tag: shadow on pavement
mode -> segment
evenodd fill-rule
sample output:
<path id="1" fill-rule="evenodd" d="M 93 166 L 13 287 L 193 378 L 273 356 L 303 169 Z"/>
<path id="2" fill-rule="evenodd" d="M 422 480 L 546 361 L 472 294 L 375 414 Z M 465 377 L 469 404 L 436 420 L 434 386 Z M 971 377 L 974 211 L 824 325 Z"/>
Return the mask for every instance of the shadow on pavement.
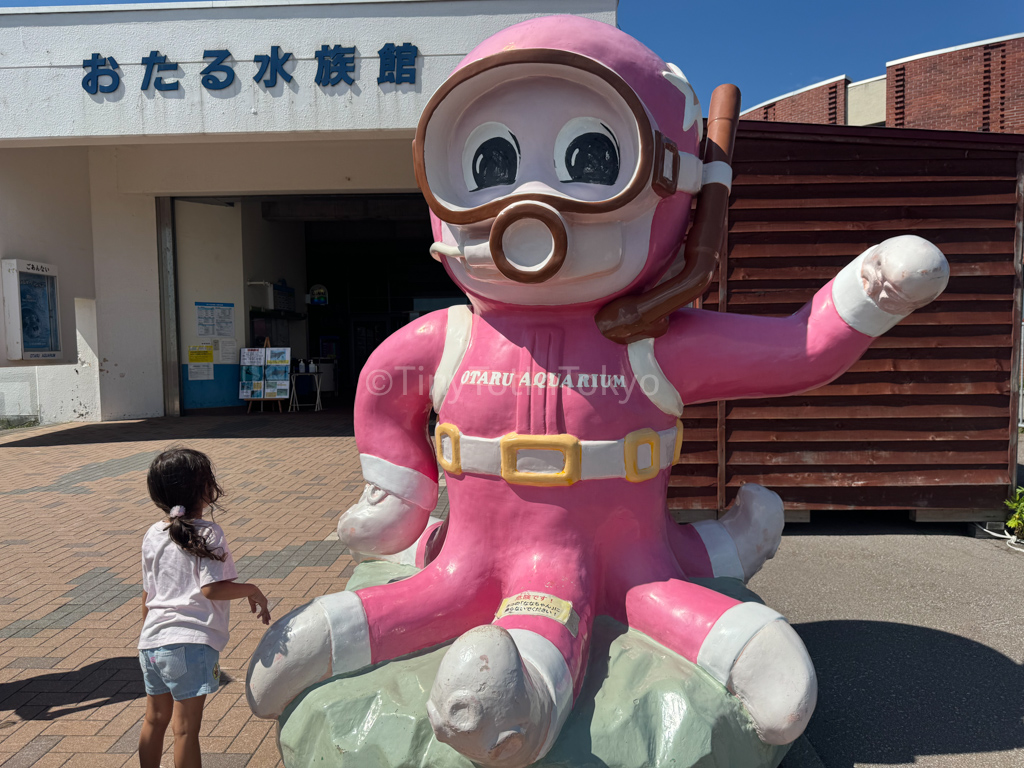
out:
<path id="1" fill-rule="evenodd" d="M 11 711 L 23 720 L 53 720 L 72 713 L 98 708 L 109 704 L 141 698 L 146 696 L 138 657 L 118 657 L 98 661 L 76 670 L 63 670 L 24 679 L 0 683 L 0 711 Z"/>
<path id="2" fill-rule="evenodd" d="M 819 701 L 806 735 L 828 768 L 845 768 L 866 764 L 913 764 L 919 756 L 950 754 L 970 755 L 1024 748 L 1024 667 L 989 647 L 949 633 L 911 625 L 853 620 L 806 623 L 794 626 L 809 649 L 819 677 Z"/>
<path id="3" fill-rule="evenodd" d="M 0 449 L 15 447 L 40 447 L 150 441 L 174 442 L 200 439 L 285 438 L 350 436 L 354 435 L 351 409 L 339 409 L 335 411 L 280 413 L 272 412 L 218 416 L 188 416 L 176 418 L 163 417 L 134 421 L 86 423 L 42 434 L 27 434 L 22 438 L 0 444 Z"/>
<path id="4" fill-rule="evenodd" d="M 968 529 L 968 524 L 963 522 L 942 523 L 934 522 L 914 522 L 910 520 L 908 510 L 851 510 L 812 513 L 811 523 L 794 523 L 785 525 L 783 536 L 890 535 L 927 535 L 964 536 Z"/>
<path id="5" fill-rule="evenodd" d="M 138 657 L 132 656 L 106 659 L 92 663 L 77 670 L 64 670 L 23 679 L 0 683 L 0 712 L 11 712 L 24 720 L 55 720 L 72 713 L 90 710 L 111 704 L 144 698 L 146 694 Z M 235 680 L 222 670 L 220 681 L 220 689 L 230 684 Z"/>

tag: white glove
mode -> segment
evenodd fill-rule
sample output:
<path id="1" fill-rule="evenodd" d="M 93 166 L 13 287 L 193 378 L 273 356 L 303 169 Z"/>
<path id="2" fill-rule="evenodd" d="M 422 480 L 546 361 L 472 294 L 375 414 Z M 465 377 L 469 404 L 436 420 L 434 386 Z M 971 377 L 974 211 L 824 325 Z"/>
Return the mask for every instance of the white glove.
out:
<path id="1" fill-rule="evenodd" d="M 395 554 L 412 545 L 424 530 L 431 510 L 423 508 L 390 493 L 373 484 L 367 484 L 359 501 L 342 515 L 338 524 L 338 535 L 341 542 L 354 552 L 381 555 Z"/>
<path id="2" fill-rule="evenodd" d="M 889 239 L 867 250 L 840 272 L 833 284 L 833 299 L 838 313 L 852 328 L 871 336 L 879 336 L 887 331 L 904 317 L 934 300 L 946 287 L 949 277 L 949 265 L 940 250 L 928 241 L 914 235 L 904 235 Z"/>

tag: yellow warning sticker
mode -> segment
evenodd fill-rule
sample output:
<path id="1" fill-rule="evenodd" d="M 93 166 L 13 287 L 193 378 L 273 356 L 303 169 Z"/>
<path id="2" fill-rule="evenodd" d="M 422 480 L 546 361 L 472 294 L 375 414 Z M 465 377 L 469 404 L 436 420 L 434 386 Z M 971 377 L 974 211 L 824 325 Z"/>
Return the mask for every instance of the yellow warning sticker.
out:
<path id="1" fill-rule="evenodd" d="M 555 620 L 565 625 L 574 638 L 578 635 L 579 617 L 570 602 L 548 594 L 530 591 L 517 594 L 504 599 L 495 615 L 496 619 L 511 616 L 520 616 L 524 615 L 539 616 Z"/>
<path id="2" fill-rule="evenodd" d="M 197 345 L 188 347 L 188 363 L 214 363 L 214 350 L 212 345 Z"/>

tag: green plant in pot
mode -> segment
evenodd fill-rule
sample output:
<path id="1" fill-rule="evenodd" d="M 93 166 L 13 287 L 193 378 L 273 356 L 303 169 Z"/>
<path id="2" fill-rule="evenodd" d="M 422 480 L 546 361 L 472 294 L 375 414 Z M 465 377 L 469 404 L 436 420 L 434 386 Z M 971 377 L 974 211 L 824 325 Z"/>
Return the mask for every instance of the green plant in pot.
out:
<path id="1" fill-rule="evenodd" d="M 1017 487 L 1012 498 L 1003 502 L 1011 510 L 1011 514 L 1005 525 L 1009 532 L 1019 539 L 1024 538 L 1024 487 Z"/>

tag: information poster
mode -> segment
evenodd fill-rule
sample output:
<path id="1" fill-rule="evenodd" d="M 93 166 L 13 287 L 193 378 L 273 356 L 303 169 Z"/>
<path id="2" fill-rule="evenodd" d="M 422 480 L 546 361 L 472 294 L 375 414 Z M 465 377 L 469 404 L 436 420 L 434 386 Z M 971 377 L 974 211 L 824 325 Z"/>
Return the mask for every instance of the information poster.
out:
<path id="1" fill-rule="evenodd" d="M 290 348 L 269 347 L 267 351 L 267 358 L 264 373 L 264 399 L 287 399 L 289 395 L 290 371 L 291 367 L 290 354 Z"/>
<path id="2" fill-rule="evenodd" d="M 56 339 L 56 322 L 54 278 L 36 274 L 18 273 L 20 294 L 22 321 L 22 341 L 25 350 L 42 350 L 46 351 L 59 349 Z"/>
<path id="3" fill-rule="evenodd" d="M 197 335 L 204 338 L 221 337 L 234 338 L 235 334 L 234 303 L 204 302 L 195 302 L 197 323 Z"/>
<path id="4" fill-rule="evenodd" d="M 240 375 L 239 398 L 245 400 L 263 398 L 264 366 L 266 359 L 266 348 L 241 348 L 240 353 Z"/>
<path id="5" fill-rule="evenodd" d="M 189 346 L 188 351 L 188 379 L 191 381 L 214 380 L 214 352 L 212 344 L 201 345 Z"/>
<path id="6" fill-rule="evenodd" d="M 240 352 L 240 364 L 244 366 L 247 365 L 256 365 L 261 367 L 265 364 L 266 356 L 266 349 L 261 347 L 259 348 L 242 348 Z"/>
<path id="7" fill-rule="evenodd" d="M 238 357 L 237 341 L 233 338 L 213 339 L 213 347 L 217 363 L 226 364 L 234 364 Z"/>

